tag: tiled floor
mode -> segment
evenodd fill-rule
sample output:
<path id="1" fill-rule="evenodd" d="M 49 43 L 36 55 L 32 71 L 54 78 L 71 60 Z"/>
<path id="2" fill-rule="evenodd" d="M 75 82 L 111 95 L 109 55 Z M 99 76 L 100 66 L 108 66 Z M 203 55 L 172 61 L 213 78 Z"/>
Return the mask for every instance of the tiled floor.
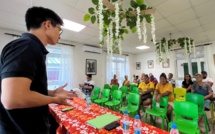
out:
<path id="1" fill-rule="evenodd" d="M 199 124 L 199 127 L 202 133 L 203 134 L 205 134 L 205 131 L 203 117 Z M 210 134 L 215 134 L 215 125 L 212 124 L 211 121 L 212 120 L 209 120 L 210 127 L 211 129 L 209 133 Z M 158 123 L 155 125 L 158 125 L 156 126 L 160 128 L 161 126 L 161 119 L 157 119 L 156 123 Z M 207 116 L 209 119 L 211 118 L 211 114 L 210 111 L 206 111 Z M 142 112 L 141 113 L 142 116 L 140 117 L 142 117 L 141 120 L 144 121 L 145 114 Z M 150 121 L 148 119 L 148 121 L 150 125 Z M 143 116 L 144 114 L 144 118 Z"/>

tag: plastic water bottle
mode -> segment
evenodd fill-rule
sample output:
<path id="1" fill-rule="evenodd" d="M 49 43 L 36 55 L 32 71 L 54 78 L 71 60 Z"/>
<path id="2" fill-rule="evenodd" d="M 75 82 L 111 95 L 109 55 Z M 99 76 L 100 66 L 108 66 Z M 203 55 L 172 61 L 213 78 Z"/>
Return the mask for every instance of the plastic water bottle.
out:
<path id="1" fill-rule="evenodd" d="M 87 109 L 90 110 L 91 101 L 89 93 L 88 95 L 87 93 L 86 100 Z"/>
<path id="2" fill-rule="evenodd" d="M 128 111 L 126 110 L 125 109 L 124 114 L 122 122 L 123 120 L 123 127 L 122 125 L 123 133 L 124 134 L 129 134 L 129 120 Z"/>
<path id="3" fill-rule="evenodd" d="M 174 123 L 172 123 L 172 127 L 170 131 L 170 134 L 179 134 L 179 132 L 177 128 L 177 125 Z"/>
<path id="4" fill-rule="evenodd" d="M 142 126 L 140 119 L 140 117 L 141 116 L 137 115 L 136 114 L 133 126 L 134 130 L 134 134 L 141 134 L 141 130 Z"/>

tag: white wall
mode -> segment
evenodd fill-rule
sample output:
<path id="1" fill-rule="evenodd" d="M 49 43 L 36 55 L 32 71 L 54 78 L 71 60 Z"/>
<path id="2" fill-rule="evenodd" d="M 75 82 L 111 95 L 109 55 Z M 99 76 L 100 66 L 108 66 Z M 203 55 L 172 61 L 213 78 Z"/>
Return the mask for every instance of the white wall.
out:
<path id="1" fill-rule="evenodd" d="M 151 73 L 156 77 L 159 82 L 159 77 L 161 73 L 166 73 L 168 76 L 168 73 L 172 73 L 175 74 L 175 72 L 169 68 L 164 68 L 163 69 L 162 64 L 157 64 L 156 61 L 156 53 L 154 52 L 150 52 L 146 53 L 140 54 L 134 56 L 135 61 L 134 65 L 135 63 L 135 67 L 134 70 L 135 74 L 138 74 L 139 76 L 140 77 L 142 73 L 148 74 Z M 154 68 L 148 68 L 148 64 L 146 63 L 150 60 L 153 60 L 154 62 Z M 136 62 L 141 62 L 141 70 L 136 70 Z"/>

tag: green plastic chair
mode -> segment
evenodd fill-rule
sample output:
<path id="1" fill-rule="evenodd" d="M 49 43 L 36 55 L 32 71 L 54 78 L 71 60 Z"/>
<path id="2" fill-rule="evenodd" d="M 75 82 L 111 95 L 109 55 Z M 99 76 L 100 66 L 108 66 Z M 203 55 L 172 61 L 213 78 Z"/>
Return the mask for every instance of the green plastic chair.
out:
<path id="1" fill-rule="evenodd" d="M 113 92 L 116 90 L 118 90 L 118 85 L 112 85 L 111 90 L 111 99 L 113 96 Z"/>
<path id="2" fill-rule="evenodd" d="M 98 104 L 102 106 L 104 106 L 104 102 L 105 103 L 109 100 L 110 94 L 110 89 L 103 89 L 102 93 L 102 97 L 103 98 L 94 100 L 94 103 Z"/>
<path id="3" fill-rule="evenodd" d="M 104 88 L 102 89 L 110 89 L 110 88 L 109 84 L 104 84 Z"/>
<path id="4" fill-rule="evenodd" d="M 198 106 L 196 104 L 189 102 L 183 101 L 185 102 L 176 101 L 178 102 L 174 102 L 174 116 L 175 114 L 174 122 L 177 126 L 178 131 L 186 134 L 200 134 L 200 130 L 198 128 Z M 171 127 L 171 126 L 173 122 L 170 122 L 168 125 L 168 131 L 170 131 Z"/>
<path id="5" fill-rule="evenodd" d="M 128 111 L 128 113 L 132 115 L 133 118 L 137 113 L 138 115 L 138 111 L 140 102 L 140 95 L 135 93 L 129 93 L 128 98 L 128 105 L 125 107 L 121 107 L 119 111 L 122 113 L 126 110 Z"/>
<path id="6" fill-rule="evenodd" d="M 184 88 L 174 88 L 174 93 L 175 101 L 186 101 L 186 89 Z"/>
<path id="7" fill-rule="evenodd" d="M 199 94 L 192 93 L 192 94 L 190 93 L 188 94 L 186 94 L 186 101 L 191 102 L 198 105 L 198 112 L 199 116 L 203 116 L 204 118 L 204 122 L 205 130 L 206 134 L 208 134 L 208 133 L 210 130 L 209 122 L 208 121 L 207 116 L 204 110 L 204 96 Z"/>
<path id="8" fill-rule="evenodd" d="M 150 118 L 154 125 L 156 125 L 155 121 L 157 117 L 163 118 L 162 119 L 162 121 L 161 128 L 164 129 L 164 122 L 166 118 L 167 123 L 169 122 L 167 117 L 168 101 L 168 97 L 166 96 L 161 98 L 160 101 L 160 107 L 158 107 L 156 106 L 156 102 L 154 98 L 154 97 L 153 95 L 152 105 L 152 109 L 146 109 L 144 122 L 145 121 L 147 124 L 147 116 L 150 115 Z M 152 118 L 155 117 L 154 119 Z"/>
<path id="9" fill-rule="evenodd" d="M 95 87 L 93 91 L 93 95 L 91 95 L 90 99 L 91 97 L 91 102 L 95 102 L 93 101 L 99 98 L 100 90 L 100 88 L 99 87 Z"/>
<path id="10" fill-rule="evenodd" d="M 132 91 L 130 92 L 133 93 L 140 94 L 139 91 L 138 87 L 133 87 Z"/>
<path id="11" fill-rule="evenodd" d="M 123 86 L 119 89 L 122 91 L 122 100 L 124 103 L 127 99 L 128 87 L 127 86 Z"/>
<path id="12" fill-rule="evenodd" d="M 137 87 L 137 85 L 133 84 L 131 84 L 129 89 L 131 93 L 134 87 Z"/>
<path id="13" fill-rule="evenodd" d="M 117 108 L 120 104 L 121 106 L 122 100 L 122 91 L 120 90 L 115 90 L 113 94 L 113 98 L 112 101 L 106 102 L 105 105 L 115 111 L 116 111 L 116 106 Z"/>

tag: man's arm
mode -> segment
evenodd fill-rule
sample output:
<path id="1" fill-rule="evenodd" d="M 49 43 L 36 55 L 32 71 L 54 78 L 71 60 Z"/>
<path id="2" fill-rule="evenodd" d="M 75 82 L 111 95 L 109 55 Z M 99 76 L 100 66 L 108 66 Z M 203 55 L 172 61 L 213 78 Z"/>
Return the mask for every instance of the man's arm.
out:
<path id="1" fill-rule="evenodd" d="M 210 93 L 203 98 L 206 99 L 204 100 L 209 99 L 213 97 L 213 93 L 212 90 L 207 91 Z"/>
<path id="2" fill-rule="evenodd" d="M 213 82 L 208 82 L 208 84 L 212 87 L 213 86 Z"/>
<path id="3" fill-rule="evenodd" d="M 53 97 L 47 96 L 34 91 L 31 91 L 30 89 L 30 85 L 32 81 L 30 79 L 23 77 L 13 77 L 9 78 L 4 78 L 2 81 L 2 89 L 1 100 L 4 107 L 9 110 L 13 109 L 24 108 L 36 107 L 46 105 L 50 103 L 66 104 L 66 102 L 65 98 Z"/>

